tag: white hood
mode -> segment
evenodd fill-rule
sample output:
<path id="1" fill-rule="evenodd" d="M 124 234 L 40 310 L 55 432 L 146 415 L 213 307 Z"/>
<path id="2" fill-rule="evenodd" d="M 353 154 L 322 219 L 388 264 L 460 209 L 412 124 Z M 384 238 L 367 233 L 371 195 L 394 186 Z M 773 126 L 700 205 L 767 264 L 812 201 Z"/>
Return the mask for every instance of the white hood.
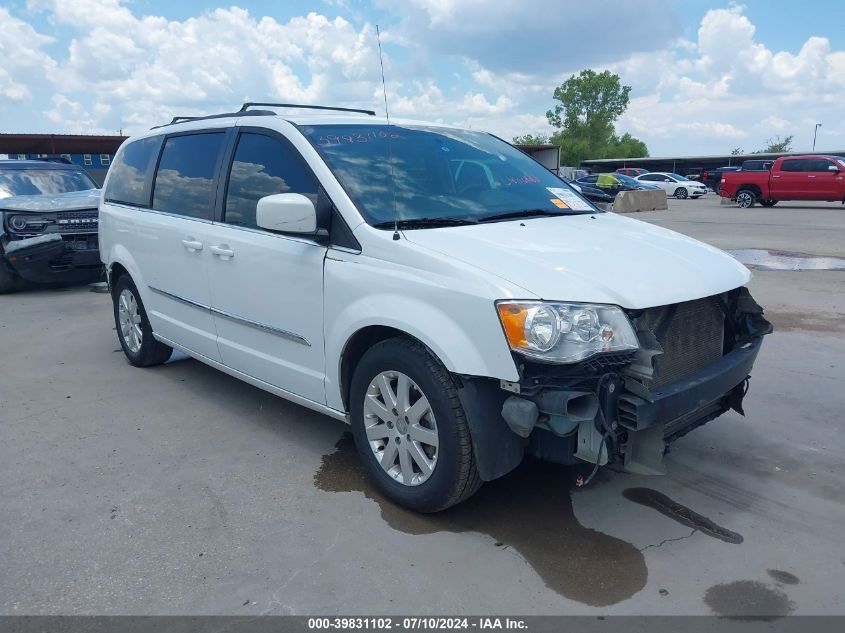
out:
<path id="1" fill-rule="evenodd" d="M 10 197 L 0 200 L 0 211 L 7 210 L 30 212 L 49 212 L 91 209 L 97 209 L 103 192 L 100 188 L 56 194 L 30 195 Z"/>
<path id="2" fill-rule="evenodd" d="M 405 231 L 404 235 L 409 241 L 485 270 L 527 290 L 524 299 L 534 295 L 542 299 L 613 304 L 634 310 L 680 302 L 717 294 L 746 284 L 752 278 L 748 269 L 722 251 L 672 231 L 611 213 L 590 215 L 560 216 L 445 228 Z"/>

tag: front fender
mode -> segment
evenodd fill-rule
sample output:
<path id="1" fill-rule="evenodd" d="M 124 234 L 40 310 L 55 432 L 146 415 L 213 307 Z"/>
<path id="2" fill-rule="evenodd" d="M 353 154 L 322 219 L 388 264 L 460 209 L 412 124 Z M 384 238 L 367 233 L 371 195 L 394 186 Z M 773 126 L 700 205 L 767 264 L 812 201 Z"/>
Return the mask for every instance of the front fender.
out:
<path id="1" fill-rule="evenodd" d="M 496 314 L 494 302 L 488 298 L 458 287 L 449 281 L 394 267 L 388 272 L 374 264 L 327 259 L 325 275 L 326 396 L 329 407 L 343 410 L 340 368 L 342 354 L 348 342 L 358 331 L 369 326 L 387 326 L 406 333 L 426 345 L 452 373 L 517 381 L 518 373 Z"/>

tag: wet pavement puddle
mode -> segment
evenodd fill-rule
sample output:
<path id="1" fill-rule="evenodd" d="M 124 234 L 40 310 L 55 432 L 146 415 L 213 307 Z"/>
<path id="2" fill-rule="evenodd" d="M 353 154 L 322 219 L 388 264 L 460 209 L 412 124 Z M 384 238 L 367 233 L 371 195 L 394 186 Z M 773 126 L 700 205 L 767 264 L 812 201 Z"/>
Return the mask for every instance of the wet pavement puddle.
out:
<path id="1" fill-rule="evenodd" d="M 755 620 L 771 620 L 790 615 L 796 607 L 784 592 L 758 581 L 743 580 L 723 584 L 719 584 L 709 588 L 705 594 L 704 601 L 716 615 L 733 618 Z"/>
<path id="2" fill-rule="evenodd" d="M 725 251 L 743 264 L 752 269 L 767 271 L 799 271 L 822 270 L 845 271 L 845 258 L 832 256 L 822 256 L 778 250 L 756 249 L 735 249 Z"/>
<path id="3" fill-rule="evenodd" d="M 337 443 L 335 452 L 326 455 L 313 480 L 319 489 L 330 492 L 360 492 L 378 504 L 383 518 L 393 529 L 412 535 L 431 534 L 439 532 L 475 532 L 488 535 L 492 539 L 491 546 L 515 551 L 534 569 L 548 587 L 567 598 L 592 606 L 608 606 L 631 597 L 645 586 L 648 574 L 643 554 L 631 544 L 581 525 L 574 514 L 571 498 L 575 469 L 529 459 L 513 472 L 500 479 L 485 484 L 472 498 L 457 506 L 435 515 L 419 514 L 403 509 L 382 497 L 366 477 L 350 434 L 345 434 Z"/>
<path id="4" fill-rule="evenodd" d="M 687 527 L 692 528 L 696 531 L 728 543 L 739 544 L 744 540 L 741 535 L 717 524 L 710 519 L 674 501 L 664 494 L 648 488 L 629 488 L 623 491 L 623 496 L 633 502 L 653 509 Z"/>

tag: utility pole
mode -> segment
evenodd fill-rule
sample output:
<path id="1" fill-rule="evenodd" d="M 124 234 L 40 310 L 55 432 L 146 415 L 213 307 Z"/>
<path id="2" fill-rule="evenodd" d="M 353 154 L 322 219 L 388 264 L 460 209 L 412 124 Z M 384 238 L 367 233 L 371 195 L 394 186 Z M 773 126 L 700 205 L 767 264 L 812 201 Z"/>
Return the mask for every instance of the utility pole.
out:
<path id="1" fill-rule="evenodd" d="M 814 135 L 813 146 L 812 151 L 815 151 L 817 132 L 818 128 L 822 126 L 822 123 L 816 123 L 815 126 L 814 131 Z"/>

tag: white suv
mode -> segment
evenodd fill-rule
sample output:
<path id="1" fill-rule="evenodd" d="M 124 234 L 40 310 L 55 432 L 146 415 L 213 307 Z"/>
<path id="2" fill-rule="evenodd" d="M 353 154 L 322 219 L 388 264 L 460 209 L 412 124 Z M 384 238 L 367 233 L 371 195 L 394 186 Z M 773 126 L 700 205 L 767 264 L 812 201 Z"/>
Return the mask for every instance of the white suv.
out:
<path id="1" fill-rule="evenodd" d="M 174 122 L 129 139 L 120 149 L 106 179 L 100 214 L 100 250 L 108 271 L 119 341 L 130 363 L 142 367 L 164 362 L 175 348 L 244 381 L 351 424 L 357 448 L 370 476 L 385 494 L 401 504 L 425 512 L 438 511 L 468 498 L 483 482 L 506 474 L 528 454 L 563 464 L 619 462 L 632 472 L 660 472 L 666 444 L 732 408 L 740 412 L 748 374 L 770 326 L 744 286 L 750 272 L 721 251 L 667 230 L 599 210 L 537 162 L 490 134 L 425 123 L 385 121 L 366 111 L 285 116 L 247 103 L 240 112 Z"/>

